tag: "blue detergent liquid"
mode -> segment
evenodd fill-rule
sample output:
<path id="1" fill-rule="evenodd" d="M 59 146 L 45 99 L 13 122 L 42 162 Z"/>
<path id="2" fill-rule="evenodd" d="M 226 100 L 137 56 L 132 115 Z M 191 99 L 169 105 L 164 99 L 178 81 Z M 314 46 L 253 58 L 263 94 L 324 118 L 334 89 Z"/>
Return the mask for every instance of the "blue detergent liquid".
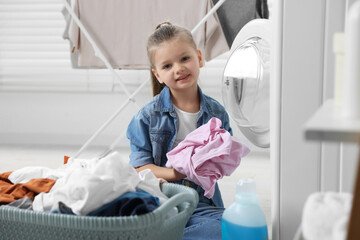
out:
<path id="1" fill-rule="evenodd" d="M 268 236 L 267 227 L 266 225 L 258 227 L 248 227 L 235 224 L 222 219 L 222 226 L 221 224 L 222 232 L 222 240 L 268 240 Z"/>

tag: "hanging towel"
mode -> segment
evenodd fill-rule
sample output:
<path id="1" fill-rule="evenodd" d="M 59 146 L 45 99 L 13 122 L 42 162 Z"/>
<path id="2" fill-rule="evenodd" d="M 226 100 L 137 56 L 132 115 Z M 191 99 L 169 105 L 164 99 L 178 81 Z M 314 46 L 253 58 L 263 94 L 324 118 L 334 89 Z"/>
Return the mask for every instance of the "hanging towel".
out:
<path id="1" fill-rule="evenodd" d="M 158 24 L 165 21 L 169 21 L 177 25 L 184 26 L 191 31 L 207 13 L 212 8 L 213 4 L 211 0 L 184 0 L 180 1 L 176 0 L 110 0 L 76 0 L 74 8 L 75 12 L 109 61 L 113 68 L 126 69 L 148 69 L 149 65 L 147 56 L 146 47 L 147 38 Z M 203 52 L 204 58 L 208 61 L 229 50 L 225 37 L 218 19 L 217 15 L 213 14 L 209 19 L 194 35 L 194 39 L 199 49 Z M 95 56 L 94 50 L 89 42 L 74 21 L 72 21 L 69 28 L 69 38 L 73 45 L 73 54 L 78 54 L 78 62 L 73 64 L 73 66 L 95 68 L 104 68 L 105 66 L 101 59 Z"/>
<path id="2" fill-rule="evenodd" d="M 249 148 L 240 142 L 237 138 L 232 136 L 228 131 L 220 128 L 222 123 L 220 119 L 213 117 L 208 122 L 187 135 L 185 139 L 179 143 L 177 147 L 167 153 L 168 160 L 165 167 L 176 169 L 179 172 L 187 176 L 188 179 L 201 186 L 205 191 L 205 197 L 212 198 L 214 194 L 216 181 L 224 176 L 230 176 L 235 169 L 239 166 L 242 157 L 246 156 L 250 152 Z"/>
<path id="3" fill-rule="evenodd" d="M 346 236 L 344 224 L 348 218 L 350 213 L 352 201 L 352 195 L 349 193 L 325 192 L 317 192 L 310 195 L 307 199 L 303 210 L 302 219 L 302 234 L 306 240 L 340 240 L 339 235 Z"/>

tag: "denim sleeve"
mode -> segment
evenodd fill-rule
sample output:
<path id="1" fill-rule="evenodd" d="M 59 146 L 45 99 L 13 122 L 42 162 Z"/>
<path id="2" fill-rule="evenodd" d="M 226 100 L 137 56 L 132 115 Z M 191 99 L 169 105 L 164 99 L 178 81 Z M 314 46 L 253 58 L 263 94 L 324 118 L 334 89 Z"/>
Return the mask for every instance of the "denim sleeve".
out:
<path id="1" fill-rule="evenodd" d="M 130 155 L 130 164 L 134 167 L 139 167 L 148 164 L 154 164 L 152 153 L 152 148 L 150 139 L 149 128 L 149 122 L 147 118 L 140 112 L 134 116 L 129 125 L 127 131 L 127 137 L 130 141 L 131 154 Z"/>
<path id="2" fill-rule="evenodd" d="M 231 135 L 232 137 L 233 135 L 232 128 L 230 126 L 230 122 L 229 117 L 226 111 L 224 114 L 224 119 L 222 120 L 223 126 L 224 129 L 228 131 Z"/>

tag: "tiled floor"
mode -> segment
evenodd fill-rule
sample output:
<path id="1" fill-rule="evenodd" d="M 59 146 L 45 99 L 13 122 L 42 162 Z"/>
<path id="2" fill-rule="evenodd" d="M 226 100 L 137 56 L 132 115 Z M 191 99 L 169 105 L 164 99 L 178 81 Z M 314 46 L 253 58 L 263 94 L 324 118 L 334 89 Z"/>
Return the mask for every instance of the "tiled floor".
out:
<path id="1" fill-rule="evenodd" d="M 271 231 L 271 170 L 269 152 L 252 152 L 244 158 L 243 158 L 240 165 L 231 176 L 225 177 L 218 182 L 221 190 L 225 206 L 226 207 L 230 205 L 234 200 L 234 198 L 236 191 L 236 184 L 240 178 L 253 178 L 257 184 L 257 191 L 259 198 L 259 202 L 265 213 L 268 225 L 269 235 Z M 15 170 L 27 166 L 44 166 L 52 168 L 56 168 L 63 164 L 64 155 L 72 156 L 77 152 L 77 148 L 66 146 L 60 147 L 48 146 L 44 147 L 34 146 L 0 146 L 0 172 Z M 99 155 L 103 152 L 104 148 L 94 148 L 96 149 L 87 150 L 81 158 L 93 157 Z M 127 158 L 130 152 L 128 148 L 117 149 Z"/>

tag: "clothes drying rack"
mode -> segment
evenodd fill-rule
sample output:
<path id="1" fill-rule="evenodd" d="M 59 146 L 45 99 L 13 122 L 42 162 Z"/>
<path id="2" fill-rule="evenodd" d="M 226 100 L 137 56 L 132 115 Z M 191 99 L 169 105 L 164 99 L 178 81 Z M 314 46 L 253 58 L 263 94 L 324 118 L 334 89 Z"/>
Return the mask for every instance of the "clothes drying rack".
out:
<path id="1" fill-rule="evenodd" d="M 78 17 L 75 12 L 67 1 L 68 0 L 63 0 L 65 8 L 69 13 L 74 21 L 93 47 L 96 56 L 98 56 L 104 63 L 107 68 L 119 83 L 123 92 L 127 95 L 127 98 L 122 104 L 92 135 L 71 158 L 75 158 L 79 157 L 96 138 L 106 129 L 123 110 L 129 103 L 133 103 L 139 108 L 134 98 L 139 92 L 143 88 L 150 82 L 150 77 L 145 81 L 132 93 L 129 92 L 122 80 L 118 74 L 111 65 L 96 42 Z M 210 16 L 216 12 L 216 10 L 227 0 L 219 0 L 203 18 L 199 22 L 191 31 L 192 35 L 208 20 Z M 112 151 L 117 144 L 125 135 L 125 130 L 101 155 L 103 156 L 107 154 Z"/>

